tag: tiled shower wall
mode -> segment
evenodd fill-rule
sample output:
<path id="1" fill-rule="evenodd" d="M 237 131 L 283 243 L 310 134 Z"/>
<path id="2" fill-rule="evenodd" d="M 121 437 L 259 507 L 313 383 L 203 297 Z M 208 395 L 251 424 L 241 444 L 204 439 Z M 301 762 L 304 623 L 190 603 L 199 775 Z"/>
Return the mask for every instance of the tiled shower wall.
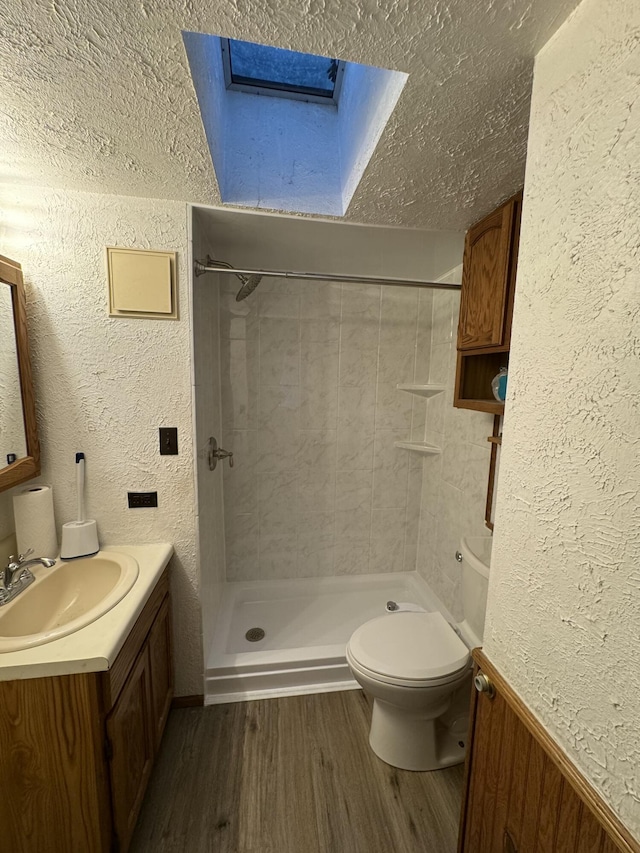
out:
<path id="1" fill-rule="evenodd" d="M 229 581 L 414 570 L 416 566 L 424 457 L 394 447 L 394 441 L 425 437 L 426 400 L 396 389 L 398 382 L 428 382 L 431 348 L 432 291 L 401 288 L 264 280 L 250 298 L 236 303 L 237 281 L 224 276 L 220 328 L 223 427 L 222 446 L 234 453 L 234 468 L 224 467 L 224 492 L 227 574 Z"/>
<path id="2" fill-rule="evenodd" d="M 455 558 L 461 536 L 490 536 L 484 520 L 490 457 L 490 446 L 486 438 L 492 433 L 493 415 L 453 408 L 453 397 L 456 363 L 456 340 L 460 298 L 459 292 L 436 290 L 433 294 L 433 312 L 429 382 L 446 386 L 446 392 L 430 399 L 427 408 L 426 441 L 442 448 L 440 456 L 425 457 L 420 514 L 420 530 L 417 569 L 455 618 L 462 618 L 461 603 L 461 567 Z M 459 267 L 446 280 L 460 282 L 462 271 Z"/>

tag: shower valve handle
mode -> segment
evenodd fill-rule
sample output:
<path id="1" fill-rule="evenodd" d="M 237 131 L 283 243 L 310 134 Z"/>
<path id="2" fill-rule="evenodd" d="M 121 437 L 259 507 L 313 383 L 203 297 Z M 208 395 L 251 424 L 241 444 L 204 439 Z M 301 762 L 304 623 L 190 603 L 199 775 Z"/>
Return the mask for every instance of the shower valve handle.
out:
<path id="1" fill-rule="evenodd" d="M 234 464 L 232 451 L 228 451 L 218 446 L 217 441 L 214 437 L 210 437 L 208 444 L 208 460 L 209 468 L 212 472 L 216 468 L 218 460 L 222 460 L 228 458 L 230 467 L 232 468 Z"/>
<path id="2" fill-rule="evenodd" d="M 233 467 L 234 464 L 233 459 L 233 453 L 225 450 L 221 448 L 219 448 L 216 455 L 218 459 L 222 460 L 227 457 L 229 461 L 229 467 Z"/>

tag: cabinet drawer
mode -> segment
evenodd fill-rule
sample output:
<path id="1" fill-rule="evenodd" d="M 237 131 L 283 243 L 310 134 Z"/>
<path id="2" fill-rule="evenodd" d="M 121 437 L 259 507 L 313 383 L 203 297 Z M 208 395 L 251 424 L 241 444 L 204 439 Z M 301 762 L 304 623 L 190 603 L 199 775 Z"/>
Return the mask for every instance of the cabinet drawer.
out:
<path id="1" fill-rule="evenodd" d="M 103 674 L 103 696 L 105 712 L 109 711 L 115 703 L 122 689 L 151 628 L 162 603 L 169 590 L 168 570 L 165 570 L 152 592 L 144 608 L 131 631 L 110 670 Z"/>

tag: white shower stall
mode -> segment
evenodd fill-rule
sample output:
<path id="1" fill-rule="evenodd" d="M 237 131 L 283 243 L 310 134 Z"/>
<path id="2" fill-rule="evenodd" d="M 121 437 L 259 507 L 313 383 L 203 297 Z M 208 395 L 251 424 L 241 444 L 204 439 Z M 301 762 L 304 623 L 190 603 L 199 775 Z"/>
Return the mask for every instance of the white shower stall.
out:
<path id="1" fill-rule="evenodd" d="M 264 277 L 256 290 L 241 303 L 235 300 L 242 283 L 233 275 L 210 273 L 193 278 L 193 349 L 197 459 L 199 554 L 205 664 L 205 700 L 209 703 L 264 696 L 353 687 L 344 656 L 345 643 L 356 626 L 382 612 L 388 599 L 414 602 L 458 617 L 458 567 L 454 555 L 460 535 L 482 535 L 491 417 L 451 408 L 459 295 L 453 291 Z M 313 219 L 192 207 L 192 258 L 204 261 L 208 255 L 240 269 L 272 269 L 423 280 L 460 281 L 463 234 L 356 225 Z M 208 452 L 211 437 L 232 455 L 210 470 Z"/>

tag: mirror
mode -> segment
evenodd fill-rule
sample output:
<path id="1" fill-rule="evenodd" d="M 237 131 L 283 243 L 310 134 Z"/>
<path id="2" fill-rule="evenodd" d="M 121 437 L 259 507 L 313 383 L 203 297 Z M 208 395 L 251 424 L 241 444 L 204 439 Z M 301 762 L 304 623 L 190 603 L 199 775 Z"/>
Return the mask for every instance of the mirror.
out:
<path id="1" fill-rule="evenodd" d="M 0 255 L 0 492 L 8 489 L 40 474 L 40 457 L 35 415 L 35 406 L 30 363 L 26 319 L 26 306 L 21 265 Z"/>
<path id="2" fill-rule="evenodd" d="M 17 343 L 13 315 L 12 289 L 4 284 L 0 292 L 0 399 L 1 403 L 0 414 L 0 467 L 27 455 L 26 438 L 23 418 L 14 416 L 22 411 L 20 378 L 17 353 Z"/>

